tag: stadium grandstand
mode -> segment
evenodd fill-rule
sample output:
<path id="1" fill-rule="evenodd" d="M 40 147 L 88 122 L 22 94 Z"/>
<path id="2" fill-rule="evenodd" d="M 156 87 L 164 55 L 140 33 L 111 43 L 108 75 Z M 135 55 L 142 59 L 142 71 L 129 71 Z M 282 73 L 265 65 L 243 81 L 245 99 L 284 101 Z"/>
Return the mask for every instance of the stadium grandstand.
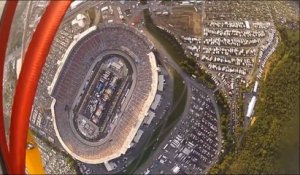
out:
<path id="1" fill-rule="evenodd" d="M 51 110 L 53 119 L 54 127 L 58 139 L 65 150 L 76 159 L 83 162 L 93 164 L 103 163 L 120 156 L 126 152 L 134 138 L 148 111 L 155 97 L 157 89 L 158 79 L 157 67 L 155 57 L 153 53 L 153 44 L 137 30 L 124 24 L 107 23 L 98 27 L 94 26 L 88 29 L 77 36 L 70 45 L 63 58 L 59 63 L 57 71 L 51 84 L 48 88 L 52 98 Z M 98 110 L 95 113 L 96 116 L 80 112 L 82 108 L 90 105 L 88 96 L 95 94 L 99 96 L 101 90 L 96 92 L 90 88 L 102 89 L 95 84 L 91 83 L 91 86 L 84 86 L 90 82 L 94 82 L 91 75 L 96 71 L 95 66 L 101 64 L 99 70 L 103 69 L 102 73 L 97 74 L 93 77 L 103 77 L 109 79 L 109 84 L 115 79 L 124 80 L 126 76 L 130 77 L 127 90 L 122 91 L 114 90 L 114 87 L 104 91 L 109 94 L 113 93 L 117 94 L 115 98 L 110 100 L 110 104 L 115 104 L 116 108 L 106 110 L 105 114 L 111 113 L 111 115 L 105 115 L 103 120 L 99 120 L 95 117 L 100 115 L 102 111 Z M 116 78 L 117 74 L 111 76 L 111 71 L 106 70 L 112 66 L 117 69 L 121 69 L 123 64 L 130 73 L 124 75 Z M 108 123 L 102 130 L 98 121 L 104 121 Z M 90 123 L 88 126 L 79 124 L 79 120 Z M 83 115 L 94 117 L 89 121 L 88 117 L 84 117 Z M 121 81 L 125 86 L 128 79 Z M 91 133 L 85 133 L 83 129 L 87 129 Z M 116 60 L 112 64 L 110 59 Z M 102 136 L 97 136 L 103 131 Z M 109 100 L 111 95 L 105 98 Z M 115 105 L 105 105 L 110 107 Z"/>

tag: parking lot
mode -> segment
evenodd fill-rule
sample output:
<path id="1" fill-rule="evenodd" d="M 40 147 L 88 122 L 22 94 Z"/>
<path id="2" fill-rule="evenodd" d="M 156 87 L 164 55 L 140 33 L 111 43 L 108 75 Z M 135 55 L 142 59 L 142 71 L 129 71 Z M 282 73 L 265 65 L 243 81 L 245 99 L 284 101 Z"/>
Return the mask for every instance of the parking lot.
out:
<path id="1" fill-rule="evenodd" d="M 204 173 L 209 165 L 214 161 L 219 153 L 219 141 L 220 141 L 218 128 L 217 117 L 209 97 L 207 96 L 201 91 L 193 86 L 192 89 L 192 98 L 189 110 L 178 125 L 173 130 L 167 141 L 157 155 L 154 162 L 144 172 L 144 174 L 173 174 L 171 173 L 189 174 Z"/>

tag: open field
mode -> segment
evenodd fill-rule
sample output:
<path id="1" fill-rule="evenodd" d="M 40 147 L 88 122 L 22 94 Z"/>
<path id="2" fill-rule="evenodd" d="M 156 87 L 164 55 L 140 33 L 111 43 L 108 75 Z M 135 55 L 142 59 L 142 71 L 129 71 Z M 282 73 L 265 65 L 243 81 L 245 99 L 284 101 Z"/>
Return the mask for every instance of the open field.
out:
<path id="1" fill-rule="evenodd" d="M 160 26 L 160 25 L 173 31 L 178 35 L 191 35 L 200 36 L 202 28 L 201 16 L 198 11 L 197 13 L 193 7 L 177 7 L 172 9 L 173 14 L 166 16 L 156 16 L 154 19 L 155 23 Z"/>

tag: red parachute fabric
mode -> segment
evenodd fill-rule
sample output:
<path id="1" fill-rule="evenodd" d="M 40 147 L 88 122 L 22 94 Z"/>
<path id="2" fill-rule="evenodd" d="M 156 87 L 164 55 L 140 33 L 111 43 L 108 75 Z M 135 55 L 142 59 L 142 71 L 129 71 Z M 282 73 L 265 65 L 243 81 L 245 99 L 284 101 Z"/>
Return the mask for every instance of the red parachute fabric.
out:
<path id="1" fill-rule="evenodd" d="M 16 8 L 17 4 L 17 1 L 7 1 L 4 8 L 1 19 L 0 24 L 0 35 L 1 39 L 0 46 L 0 78 L 1 82 L 0 91 L 0 120 L 0 147 L 1 155 L 5 165 L 8 172 L 10 171 L 10 166 L 9 168 L 10 162 L 8 152 L 8 146 L 6 140 L 4 124 L 3 107 L 3 78 L 4 66 L 6 51 L 8 41 L 9 37 L 9 34 L 11 27 L 12 22 Z"/>
<path id="2" fill-rule="evenodd" d="M 28 131 L 29 124 L 29 120 L 39 79 L 48 54 L 53 40 L 63 18 L 71 2 L 70 0 L 66 1 L 51 1 L 47 7 L 45 12 L 42 17 L 32 37 L 32 39 L 28 47 L 25 55 L 25 59 L 23 64 L 17 84 L 13 103 L 11 120 L 9 144 L 9 155 L 12 160 L 11 169 L 12 174 L 25 174 L 25 159 L 27 135 Z"/>

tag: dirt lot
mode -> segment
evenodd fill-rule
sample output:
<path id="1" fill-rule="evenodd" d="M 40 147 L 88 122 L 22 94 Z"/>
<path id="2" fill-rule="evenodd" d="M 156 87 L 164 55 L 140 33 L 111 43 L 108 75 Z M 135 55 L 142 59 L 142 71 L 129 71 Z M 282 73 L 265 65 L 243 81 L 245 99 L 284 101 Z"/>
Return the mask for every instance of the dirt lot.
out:
<path id="1" fill-rule="evenodd" d="M 175 33 L 175 34 L 180 35 L 191 35 L 200 36 L 202 31 L 202 23 L 201 16 L 199 11 L 199 9 L 197 13 L 194 7 L 175 7 L 177 8 L 173 8 L 173 14 L 165 16 L 159 15 L 154 15 L 154 20 L 156 24 L 164 27 L 167 28 Z"/>

